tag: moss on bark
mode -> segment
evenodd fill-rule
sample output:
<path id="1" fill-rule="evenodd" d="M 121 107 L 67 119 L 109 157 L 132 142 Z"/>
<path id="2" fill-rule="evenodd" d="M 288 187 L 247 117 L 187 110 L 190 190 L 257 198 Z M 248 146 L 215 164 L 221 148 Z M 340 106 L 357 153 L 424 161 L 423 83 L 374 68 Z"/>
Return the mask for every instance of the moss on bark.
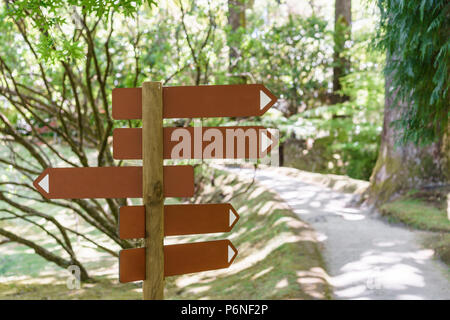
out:
<path id="1" fill-rule="evenodd" d="M 378 206 L 392 199 L 408 190 L 426 188 L 448 184 L 450 176 L 449 159 L 450 155 L 449 138 L 449 130 L 437 141 L 431 144 L 424 146 L 408 143 L 400 146 L 398 143 L 401 132 L 393 125 L 410 106 L 403 102 L 395 101 L 396 91 L 391 88 L 392 82 L 390 78 L 386 76 L 386 85 L 385 89 L 386 95 L 385 102 L 384 121 L 380 149 L 378 156 L 377 162 L 370 178 L 371 186 L 368 191 L 368 202 Z"/>

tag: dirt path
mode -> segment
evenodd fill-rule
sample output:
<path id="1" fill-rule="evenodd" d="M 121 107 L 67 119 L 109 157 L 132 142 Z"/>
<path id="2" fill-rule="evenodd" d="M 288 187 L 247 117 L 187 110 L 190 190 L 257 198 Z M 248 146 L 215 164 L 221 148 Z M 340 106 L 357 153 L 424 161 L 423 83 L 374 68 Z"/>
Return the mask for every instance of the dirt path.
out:
<path id="1" fill-rule="evenodd" d="M 289 204 L 302 220 L 306 221 L 317 231 L 319 239 L 324 245 L 324 255 L 336 299 L 450 299 L 450 270 L 443 264 L 433 259 L 433 250 L 424 249 L 420 244 L 421 232 L 388 224 L 361 208 L 355 207 L 350 204 L 354 194 L 337 192 L 325 187 L 306 183 L 300 177 L 284 175 L 282 168 L 276 170 L 266 169 L 257 169 L 256 181 L 276 192 Z M 255 171 L 251 169 L 227 168 L 233 172 L 252 179 Z"/>

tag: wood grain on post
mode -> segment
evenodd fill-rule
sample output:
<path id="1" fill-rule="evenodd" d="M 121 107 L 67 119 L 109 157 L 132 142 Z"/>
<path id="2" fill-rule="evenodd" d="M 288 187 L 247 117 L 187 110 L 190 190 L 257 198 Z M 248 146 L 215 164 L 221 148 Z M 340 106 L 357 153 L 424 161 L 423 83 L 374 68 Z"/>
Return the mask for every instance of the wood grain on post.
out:
<path id="1" fill-rule="evenodd" d="M 143 296 L 144 300 L 164 299 L 164 246 L 163 248 L 164 228 L 163 161 L 163 117 L 162 82 L 144 82 L 142 89 L 142 129 L 143 181 L 143 203 L 145 207 L 146 217 L 146 236 L 145 240 L 146 248 L 146 278 L 143 284 Z"/>

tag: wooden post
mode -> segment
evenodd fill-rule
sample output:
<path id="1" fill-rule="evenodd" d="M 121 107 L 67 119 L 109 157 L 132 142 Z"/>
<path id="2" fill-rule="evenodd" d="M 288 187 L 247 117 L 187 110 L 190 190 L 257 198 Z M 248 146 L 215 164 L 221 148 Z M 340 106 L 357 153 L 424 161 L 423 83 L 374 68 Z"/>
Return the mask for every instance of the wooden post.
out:
<path id="1" fill-rule="evenodd" d="M 146 278 L 143 283 L 143 300 L 164 299 L 164 250 L 163 246 L 164 230 L 163 162 L 163 117 L 162 82 L 144 82 L 142 89 L 142 128 L 143 182 L 143 205 L 145 206 L 146 228 L 146 236 L 145 240 L 146 252 Z"/>

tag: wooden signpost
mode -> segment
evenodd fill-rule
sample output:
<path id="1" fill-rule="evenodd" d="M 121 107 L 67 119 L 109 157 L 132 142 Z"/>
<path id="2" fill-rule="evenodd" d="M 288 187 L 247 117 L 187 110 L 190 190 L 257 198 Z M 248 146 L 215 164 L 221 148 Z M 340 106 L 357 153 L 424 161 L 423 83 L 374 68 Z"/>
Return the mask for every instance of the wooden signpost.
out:
<path id="1" fill-rule="evenodd" d="M 191 197 L 194 193 L 194 173 L 192 165 L 163 166 L 163 159 L 255 159 L 264 157 L 272 148 L 275 142 L 271 134 L 264 127 L 213 127 L 163 128 L 163 118 L 230 117 L 257 116 L 264 114 L 277 100 L 264 85 L 233 85 L 162 87 L 161 82 L 145 82 L 142 88 L 117 88 L 112 91 L 112 115 L 115 120 L 142 119 L 142 128 L 115 128 L 113 135 L 113 158 L 118 159 L 142 159 L 142 167 L 129 166 L 121 167 L 75 168 L 46 168 L 34 182 L 34 186 L 47 199 L 114 198 L 142 198 L 143 206 L 125 206 L 120 208 L 119 223 L 119 235 L 122 239 L 145 238 L 145 247 L 122 250 L 119 255 L 119 278 L 121 282 L 143 281 L 143 299 L 164 299 L 164 277 L 229 267 L 239 253 L 229 240 L 224 240 L 168 245 L 164 245 L 164 236 L 230 232 L 240 217 L 230 204 L 198 204 L 164 205 L 164 197 Z"/>

